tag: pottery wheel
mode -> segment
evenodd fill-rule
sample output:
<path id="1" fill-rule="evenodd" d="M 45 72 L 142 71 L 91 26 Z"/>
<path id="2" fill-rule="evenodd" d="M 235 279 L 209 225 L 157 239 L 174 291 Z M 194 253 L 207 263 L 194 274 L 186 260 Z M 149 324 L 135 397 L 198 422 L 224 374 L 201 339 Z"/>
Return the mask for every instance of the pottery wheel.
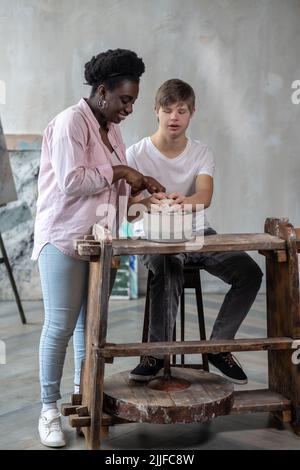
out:
<path id="1" fill-rule="evenodd" d="M 177 423 L 203 422 L 212 418 L 229 413 L 233 404 L 233 385 L 221 376 L 200 370 L 184 368 L 171 368 L 172 376 L 187 380 L 191 383 L 189 388 L 179 391 L 166 391 L 154 390 L 148 387 L 147 383 L 134 381 L 128 378 L 129 371 L 122 372 L 111 376 L 105 379 L 104 394 L 104 412 L 133 422 L 144 422 L 164 424 Z M 156 377 L 162 375 L 161 371 Z"/>

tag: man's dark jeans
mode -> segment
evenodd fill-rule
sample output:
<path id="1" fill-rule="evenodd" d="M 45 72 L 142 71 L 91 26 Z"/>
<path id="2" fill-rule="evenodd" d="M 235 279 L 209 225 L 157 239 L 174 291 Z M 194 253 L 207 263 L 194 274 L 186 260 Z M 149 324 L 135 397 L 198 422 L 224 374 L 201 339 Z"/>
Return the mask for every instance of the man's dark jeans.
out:
<path id="1" fill-rule="evenodd" d="M 183 290 L 184 279 L 183 274 L 183 267 L 185 263 L 193 263 L 229 284 L 231 288 L 226 295 L 212 330 L 211 339 L 233 339 L 239 327 L 249 311 L 260 288 L 263 274 L 256 262 L 246 252 L 211 252 L 201 253 L 183 253 L 175 255 L 167 255 L 166 260 L 164 255 L 144 255 L 140 257 L 141 261 L 153 274 L 150 290 L 150 313 L 149 342 L 166 341 L 171 338 L 178 310 L 180 296 Z M 169 311 L 169 334 L 167 334 L 165 315 Z M 205 235 L 217 234 L 212 228 L 205 229 Z"/>

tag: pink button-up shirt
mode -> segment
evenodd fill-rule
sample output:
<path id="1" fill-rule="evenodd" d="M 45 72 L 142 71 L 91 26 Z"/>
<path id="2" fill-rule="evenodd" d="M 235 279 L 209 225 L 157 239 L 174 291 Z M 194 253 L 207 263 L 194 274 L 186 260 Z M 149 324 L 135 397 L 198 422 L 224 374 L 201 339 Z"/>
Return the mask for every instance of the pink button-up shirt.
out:
<path id="1" fill-rule="evenodd" d="M 37 259 L 42 248 L 46 243 L 51 243 L 64 253 L 77 258 L 76 252 L 73 248 L 73 240 L 80 238 L 91 232 L 93 224 L 97 222 L 108 227 L 115 235 L 118 228 L 117 221 L 121 221 L 125 215 L 130 188 L 123 179 L 112 184 L 113 174 L 112 168 L 117 156 L 120 164 L 126 164 L 125 148 L 118 125 L 110 123 L 109 127 L 108 136 L 115 153 L 114 158 L 109 150 L 102 141 L 99 131 L 99 124 L 85 100 L 81 99 L 78 104 L 66 109 L 55 117 L 49 124 L 44 132 L 41 155 L 40 169 L 38 181 L 38 198 L 32 259 Z"/>

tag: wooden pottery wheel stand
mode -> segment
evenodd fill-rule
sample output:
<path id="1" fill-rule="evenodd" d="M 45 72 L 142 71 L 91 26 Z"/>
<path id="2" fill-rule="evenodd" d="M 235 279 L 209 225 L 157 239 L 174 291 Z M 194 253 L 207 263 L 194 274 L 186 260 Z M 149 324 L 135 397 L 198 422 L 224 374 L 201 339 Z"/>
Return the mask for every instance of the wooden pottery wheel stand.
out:
<path id="1" fill-rule="evenodd" d="M 298 263 L 297 254 L 300 250 L 300 230 L 295 228 L 285 219 L 267 219 L 265 223 L 265 233 L 257 234 L 210 235 L 205 237 L 203 246 L 198 240 L 185 244 L 163 244 L 141 240 L 122 239 L 106 240 L 103 229 L 95 224 L 92 234 L 74 242 L 79 255 L 91 255 L 86 330 L 86 357 L 81 373 L 80 394 L 72 394 L 71 403 L 62 405 L 62 414 L 70 417 L 70 425 L 83 432 L 88 449 L 100 449 L 101 440 L 108 431 L 110 425 L 133 422 L 166 423 L 182 423 L 201 422 L 226 414 L 268 411 L 283 421 L 291 423 L 296 434 L 300 435 L 300 367 L 292 361 L 300 345 L 300 312 Z M 110 287 L 111 267 L 116 269 L 119 255 L 155 253 L 167 255 L 195 251 L 212 252 L 241 251 L 257 251 L 266 258 L 267 304 L 267 338 L 174 342 L 111 344 L 106 342 L 108 307 Z M 253 350 L 268 350 L 269 389 L 233 392 L 233 385 L 218 375 L 190 368 L 170 367 L 169 358 L 171 354 L 199 354 L 204 353 Z M 143 355 L 164 355 L 165 367 L 156 379 L 147 384 L 129 381 L 128 371 L 113 375 L 104 381 L 105 363 L 112 363 L 115 357 L 129 357 Z M 166 322 L 166 337 L 170 339 L 169 326 Z M 166 285 L 166 309 L 168 306 L 168 286 Z M 166 261 L 165 270 L 169 269 Z"/>

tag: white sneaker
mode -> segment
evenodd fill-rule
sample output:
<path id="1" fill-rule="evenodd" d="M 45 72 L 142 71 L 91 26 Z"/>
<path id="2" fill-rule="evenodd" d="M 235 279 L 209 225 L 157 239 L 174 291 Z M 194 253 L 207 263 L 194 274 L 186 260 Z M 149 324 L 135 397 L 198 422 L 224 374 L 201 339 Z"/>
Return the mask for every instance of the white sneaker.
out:
<path id="1" fill-rule="evenodd" d="M 57 409 L 51 409 L 45 412 L 42 411 L 39 420 L 39 425 L 38 427 L 41 443 L 46 446 L 53 447 L 60 447 L 65 446 L 66 442 L 65 441 L 63 432 L 61 426 L 61 415 Z"/>

